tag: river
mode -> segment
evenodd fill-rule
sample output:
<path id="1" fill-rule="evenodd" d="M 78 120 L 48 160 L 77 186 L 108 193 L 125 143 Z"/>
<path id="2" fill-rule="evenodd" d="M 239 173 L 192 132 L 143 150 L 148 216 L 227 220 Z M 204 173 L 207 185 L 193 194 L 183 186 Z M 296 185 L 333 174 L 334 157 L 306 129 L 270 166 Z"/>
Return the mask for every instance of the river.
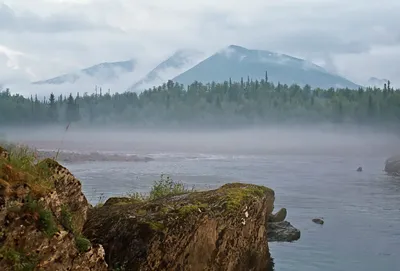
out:
<path id="1" fill-rule="evenodd" d="M 80 141 L 63 143 L 63 148 L 77 151 L 90 150 L 102 150 L 125 154 L 132 153 L 152 157 L 155 161 L 145 162 L 104 162 L 70 163 L 66 164 L 70 171 L 82 181 L 84 192 L 93 205 L 111 196 L 123 195 L 133 191 L 148 192 L 154 180 L 164 173 L 176 180 L 181 180 L 186 184 L 201 189 L 215 188 L 225 183 L 236 181 L 265 185 L 276 191 L 275 211 L 284 206 L 288 211 L 288 220 L 301 231 L 301 239 L 293 243 L 270 243 L 270 251 L 275 263 L 275 271 L 311 271 L 315 270 L 336 271 L 354 270 L 371 271 L 397 271 L 400 267 L 400 180 L 386 175 L 383 171 L 385 159 L 393 153 L 393 137 L 373 134 L 344 135 L 339 133 L 319 141 L 320 135 L 307 136 L 290 133 L 283 134 L 276 133 L 274 138 L 270 133 L 268 137 L 259 134 L 253 138 L 246 137 L 247 143 L 229 135 L 220 135 L 218 141 L 205 136 L 200 139 L 189 141 L 186 135 L 179 138 L 163 140 L 163 136 L 144 137 L 122 141 L 111 136 L 101 144 L 90 139 L 84 144 Z M 322 226 L 312 223 L 311 218 L 323 217 L 326 223 Z M 51 147 L 51 141 L 44 144 L 38 141 L 34 144 L 44 147 Z M 364 167 L 362 173 L 355 170 L 360 166 Z M 271 144 L 260 144 L 265 141 L 272 142 Z M 189 148 L 192 144 L 198 148 Z"/>

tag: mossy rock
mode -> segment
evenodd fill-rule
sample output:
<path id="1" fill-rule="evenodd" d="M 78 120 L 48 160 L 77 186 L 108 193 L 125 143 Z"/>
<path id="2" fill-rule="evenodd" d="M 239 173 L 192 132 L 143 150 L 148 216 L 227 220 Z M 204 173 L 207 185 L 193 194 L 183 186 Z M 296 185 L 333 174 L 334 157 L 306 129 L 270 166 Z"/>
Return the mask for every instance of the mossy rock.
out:
<path id="1" fill-rule="evenodd" d="M 248 184 L 234 183 L 225 185 L 216 190 L 193 192 L 163 197 L 155 200 L 139 201 L 132 202 L 118 198 L 109 199 L 103 207 L 95 208 L 89 211 L 88 217 L 83 233 L 89 240 L 102 244 L 106 252 L 108 264 L 113 268 L 122 266 L 128 270 L 176 270 L 189 269 L 194 266 L 200 270 L 209 270 L 217 267 L 223 270 L 229 270 L 228 266 L 234 266 L 238 270 L 259 270 L 262 266 L 266 271 L 270 263 L 267 241 L 266 222 L 273 208 L 274 196 L 274 191 L 266 187 Z"/>
<path id="2" fill-rule="evenodd" d="M 121 205 L 128 204 L 135 204 L 143 202 L 140 200 L 127 197 L 111 197 L 105 202 L 103 206 Z"/>

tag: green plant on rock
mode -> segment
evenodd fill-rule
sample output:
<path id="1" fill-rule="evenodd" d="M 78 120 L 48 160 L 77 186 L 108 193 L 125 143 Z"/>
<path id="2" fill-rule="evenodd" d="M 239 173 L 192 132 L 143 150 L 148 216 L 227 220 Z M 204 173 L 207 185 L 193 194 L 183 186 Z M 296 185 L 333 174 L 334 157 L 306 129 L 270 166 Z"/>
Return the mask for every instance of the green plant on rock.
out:
<path id="1" fill-rule="evenodd" d="M 77 232 L 73 225 L 73 217 L 70 211 L 69 210 L 68 206 L 64 205 L 61 209 L 61 223 L 66 230 L 67 230 L 74 235 L 76 249 L 81 253 L 87 252 L 90 249 L 92 245 L 90 241 L 88 239 L 81 235 L 81 233 Z"/>
<path id="2" fill-rule="evenodd" d="M 147 223 L 151 229 L 157 231 L 161 231 L 165 229 L 165 225 L 160 222 L 154 221 L 151 221 L 147 222 Z"/>
<path id="3" fill-rule="evenodd" d="M 244 200 L 247 200 L 251 198 L 260 198 L 264 196 L 268 193 L 272 195 L 275 193 L 272 190 L 266 187 L 253 185 L 248 185 L 244 187 L 240 186 L 240 184 L 232 184 L 227 188 L 221 187 L 222 190 L 226 189 L 225 193 L 226 195 L 226 207 L 228 211 L 235 210 L 241 206 Z"/>
<path id="4" fill-rule="evenodd" d="M 8 144 L 6 149 L 8 150 L 9 155 L 8 159 L 0 159 L 0 178 L 2 178 L 11 184 L 20 184 L 22 183 L 27 185 L 32 193 L 39 197 L 42 196 L 54 188 L 54 182 L 51 181 L 51 171 L 45 163 L 38 163 L 37 155 L 36 151 L 26 146 Z"/>
<path id="5" fill-rule="evenodd" d="M 150 200 L 156 200 L 168 196 L 178 195 L 193 192 L 195 191 L 194 187 L 191 189 L 189 189 L 181 182 L 174 181 L 173 179 L 166 175 L 162 174 L 160 180 L 156 180 L 151 188 L 150 192 L 148 195 L 144 193 L 135 192 L 126 194 L 128 198 L 132 199 L 132 202 L 125 202 L 128 203 L 137 203 L 144 202 Z"/>
<path id="6" fill-rule="evenodd" d="M 44 233 L 50 237 L 52 237 L 58 230 L 57 224 L 54 218 L 52 211 L 45 209 L 42 204 L 37 201 L 38 200 L 33 200 L 31 196 L 28 196 L 27 202 L 25 203 L 24 208 L 34 216 L 32 217 L 37 217 L 38 226 Z"/>
<path id="7" fill-rule="evenodd" d="M 78 250 L 81 253 L 87 252 L 91 247 L 92 245 L 90 241 L 86 238 L 82 236 L 76 236 L 75 239 L 75 243 Z"/>
<path id="8" fill-rule="evenodd" d="M 181 216 L 186 216 L 190 214 L 191 213 L 196 212 L 200 212 L 202 208 L 203 209 L 205 208 L 209 205 L 202 203 L 198 203 L 200 204 L 191 204 L 185 205 L 179 208 L 178 211 Z"/>
<path id="9" fill-rule="evenodd" d="M 145 193 L 133 192 L 134 193 L 129 193 L 128 192 L 127 197 L 132 199 L 133 201 L 140 202 L 146 201 L 148 198 L 148 197 Z"/>
<path id="10" fill-rule="evenodd" d="M 193 192 L 195 188 L 189 189 L 187 189 L 183 183 L 172 180 L 169 176 L 161 175 L 161 179 L 157 181 L 155 181 L 153 186 L 150 192 L 150 200 L 153 200 L 161 198 L 166 196 L 184 194 L 184 193 Z"/>

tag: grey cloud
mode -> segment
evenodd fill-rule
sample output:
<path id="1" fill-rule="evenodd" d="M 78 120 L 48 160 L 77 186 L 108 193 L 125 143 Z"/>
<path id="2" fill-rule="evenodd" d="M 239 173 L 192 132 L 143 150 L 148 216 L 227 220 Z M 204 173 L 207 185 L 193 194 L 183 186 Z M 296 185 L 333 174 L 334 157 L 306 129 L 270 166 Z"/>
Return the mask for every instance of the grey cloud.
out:
<path id="1" fill-rule="evenodd" d="M 91 31 L 95 30 L 108 31 L 119 31 L 118 29 L 105 25 L 93 23 L 81 16 L 63 13 L 50 15 L 51 16 L 41 17 L 35 14 L 26 12 L 22 14 L 18 14 L 8 6 L 4 4 L 0 4 L 0 30 L 4 31 L 19 32 L 30 32 L 49 33 L 81 31 Z"/>

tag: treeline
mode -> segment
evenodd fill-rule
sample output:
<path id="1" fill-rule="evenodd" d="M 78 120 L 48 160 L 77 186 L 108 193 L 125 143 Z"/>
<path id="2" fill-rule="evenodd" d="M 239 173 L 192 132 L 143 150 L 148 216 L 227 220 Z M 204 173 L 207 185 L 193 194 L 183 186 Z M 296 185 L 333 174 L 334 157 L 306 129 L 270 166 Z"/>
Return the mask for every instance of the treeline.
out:
<path id="1" fill-rule="evenodd" d="M 202 84 L 197 81 L 186 87 L 171 81 L 161 86 L 146 90 L 139 94 L 131 92 L 110 94 L 98 89 L 92 94 L 85 94 L 75 93 L 68 96 L 50 94 L 49 98 L 39 99 L 34 96 L 28 98 L 18 95 L 11 95 L 10 90 L 0 91 L 0 125 L 27 125 L 77 122 L 87 125 L 117 124 L 166 126 L 173 125 L 237 125 L 291 122 L 310 122 L 383 123 L 398 123 L 400 118 L 400 89 L 394 90 L 390 85 L 390 81 L 381 88 L 351 89 L 313 89 L 309 86 L 287 85 L 269 83 L 267 77 L 262 81 L 254 81 L 249 79 L 238 82 L 227 81 L 223 83 Z"/>

